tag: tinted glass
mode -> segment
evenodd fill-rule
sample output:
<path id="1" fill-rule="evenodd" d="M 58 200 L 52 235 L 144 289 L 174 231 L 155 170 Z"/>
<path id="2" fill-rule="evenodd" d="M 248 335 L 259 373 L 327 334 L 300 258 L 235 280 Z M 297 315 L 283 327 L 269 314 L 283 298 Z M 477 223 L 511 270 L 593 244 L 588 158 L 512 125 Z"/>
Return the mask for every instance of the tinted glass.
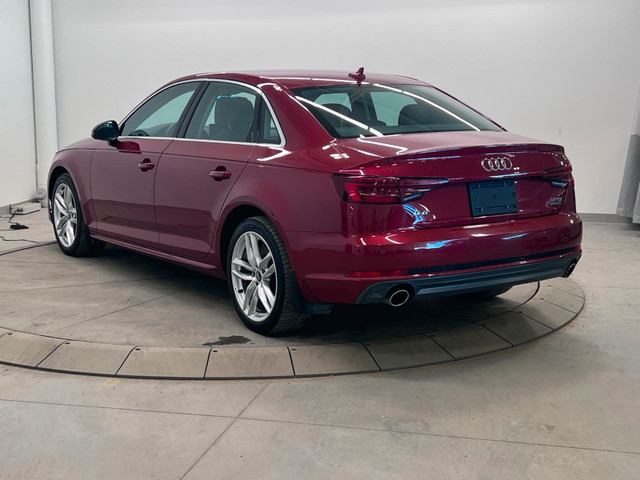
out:
<path id="1" fill-rule="evenodd" d="M 178 123 L 184 110 L 200 83 L 196 82 L 189 82 L 167 88 L 151 98 L 141 106 L 127 119 L 122 128 L 121 135 L 128 136 L 173 137 L 177 134 Z"/>
<path id="2" fill-rule="evenodd" d="M 218 82 L 210 82 L 196 109 L 185 134 L 186 138 L 222 141 L 245 142 L 253 142 L 253 128 L 258 94 L 253 90 L 238 84 Z"/>
<path id="3" fill-rule="evenodd" d="M 478 113 L 444 93 L 432 87 L 417 85 L 378 85 L 366 84 L 359 87 L 353 84 L 316 87 L 302 87 L 292 90 L 295 94 L 332 136 L 339 138 L 363 136 L 374 136 L 423 132 L 501 130 L 498 126 Z"/>
<path id="4" fill-rule="evenodd" d="M 260 135 L 259 142 L 261 143 L 278 144 L 282 142 L 274 120 L 269 109 L 266 104 L 262 102 L 261 110 L 260 129 Z"/>

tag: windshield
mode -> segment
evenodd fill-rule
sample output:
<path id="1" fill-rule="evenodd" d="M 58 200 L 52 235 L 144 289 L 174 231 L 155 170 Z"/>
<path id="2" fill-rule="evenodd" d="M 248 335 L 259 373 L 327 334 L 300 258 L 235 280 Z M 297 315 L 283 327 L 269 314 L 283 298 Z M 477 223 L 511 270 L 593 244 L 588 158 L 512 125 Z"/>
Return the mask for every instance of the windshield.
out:
<path id="1" fill-rule="evenodd" d="M 303 87 L 292 89 L 297 98 L 316 118 L 331 135 L 337 138 L 346 138 L 364 136 L 377 136 L 424 132 L 502 130 L 498 126 L 478 113 L 446 94 L 432 87 L 420 85 L 392 85 L 364 84 L 360 86 L 352 84 L 312 87 Z"/>

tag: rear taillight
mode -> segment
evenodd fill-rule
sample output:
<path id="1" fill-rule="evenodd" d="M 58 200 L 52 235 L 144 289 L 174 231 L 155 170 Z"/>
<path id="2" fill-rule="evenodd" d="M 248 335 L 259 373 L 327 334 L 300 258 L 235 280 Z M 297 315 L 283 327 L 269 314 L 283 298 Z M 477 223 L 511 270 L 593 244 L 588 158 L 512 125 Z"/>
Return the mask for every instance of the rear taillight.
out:
<path id="1" fill-rule="evenodd" d="M 344 175 L 336 174 L 333 178 L 338 193 L 343 201 L 351 203 L 396 204 L 413 200 L 419 198 L 425 193 L 448 183 L 449 179 L 437 178 L 406 178 L 353 175 Z"/>
<path id="2" fill-rule="evenodd" d="M 558 189 L 557 193 L 547 201 L 546 206 L 553 209 L 557 212 L 562 211 L 575 211 L 575 204 L 574 181 L 573 177 L 571 173 L 572 168 L 568 161 L 562 165 L 546 170 L 541 177 L 548 181 L 552 186 Z"/>
<path id="3" fill-rule="evenodd" d="M 567 164 L 562 166 L 553 168 L 546 170 L 543 174 L 543 178 L 549 181 L 552 186 L 559 188 L 564 188 L 568 187 L 573 186 L 573 178 L 571 172 L 572 171 L 571 166 Z"/>

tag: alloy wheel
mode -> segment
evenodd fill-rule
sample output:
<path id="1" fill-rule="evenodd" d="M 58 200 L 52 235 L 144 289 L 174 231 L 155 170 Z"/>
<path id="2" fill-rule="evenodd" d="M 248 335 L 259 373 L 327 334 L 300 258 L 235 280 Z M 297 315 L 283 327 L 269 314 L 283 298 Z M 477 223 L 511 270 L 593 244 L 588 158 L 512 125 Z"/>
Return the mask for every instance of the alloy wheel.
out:
<path id="1" fill-rule="evenodd" d="M 54 224 L 59 241 L 64 247 L 68 248 L 72 246 L 75 240 L 77 233 L 77 212 L 75 198 L 71 189 L 66 183 L 60 183 L 55 191 L 53 198 L 53 214 Z"/>
<path id="2" fill-rule="evenodd" d="M 262 322 L 270 315 L 275 305 L 277 294 L 277 277 L 273 254 L 264 238 L 255 231 L 247 231 L 238 238 L 233 249 L 231 263 L 231 279 L 236 300 L 245 316 L 255 322 Z"/>

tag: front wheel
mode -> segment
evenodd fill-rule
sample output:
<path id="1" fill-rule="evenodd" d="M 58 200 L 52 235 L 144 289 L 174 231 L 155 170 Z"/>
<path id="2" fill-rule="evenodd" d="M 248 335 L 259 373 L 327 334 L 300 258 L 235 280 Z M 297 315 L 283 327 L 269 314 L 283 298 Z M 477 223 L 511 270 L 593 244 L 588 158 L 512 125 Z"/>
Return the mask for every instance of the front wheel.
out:
<path id="1" fill-rule="evenodd" d="M 52 207 L 52 217 L 55 237 L 59 247 L 65 255 L 76 256 L 89 256 L 98 253 L 104 246 L 104 242 L 96 240 L 91 237 L 83 216 L 78 195 L 74 184 L 69 174 L 65 173 L 59 176 L 54 185 L 52 195 L 50 199 Z"/>
<path id="2" fill-rule="evenodd" d="M 294 299 L 293 276 L 285 246 L 275 227 L 267 217 L 260 216 L 249 218 L 241 222 L 232 235 L 227 254 L 227 273 L 229 290 L 238 316 L 249 329 L 260 334 L 274 334 L 288 332 L 301 327 L 306 319 L 296 308 Z"/>

